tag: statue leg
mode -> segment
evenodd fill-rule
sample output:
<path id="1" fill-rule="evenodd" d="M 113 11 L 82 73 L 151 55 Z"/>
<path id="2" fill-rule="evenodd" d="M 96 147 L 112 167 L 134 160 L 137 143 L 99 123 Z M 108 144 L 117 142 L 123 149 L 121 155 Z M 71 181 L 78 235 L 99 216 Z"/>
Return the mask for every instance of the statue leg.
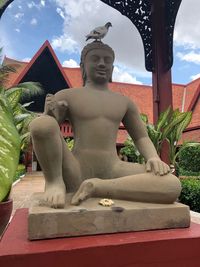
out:
<path id="1" fill-rule="evenodd" d="M 67 187 L 67 191 L 72 191 L 77 189 L 80 184 L 80 169 L 79 164 L 73 155 L 69 150 L 60 133 L 60 129 L 58 124 L 54 118 L 47 115 L 44 115 L 33 120 L 30 125 L 30 129 L 32 140 L 33 145 L 36 155 L 44 174 L 45 180 L 45 188 L 44 199 L 51 207 L 60 208 L 64 207 L 65 201 L 66 189 Z"/>
<path id="2" fill-rule="evenodd" d="M 85 180 L 81 185 L 79 189 L 72 199 L 72 204 L 77 205 L 83 200 L 89 197 L 97 197 L 118 199 L 125 200 L 143 202 L 147 202 L 165 204 L 170 204 L 176 201 L 181 191 L 181 186 L 180 182 L 178 178 L 171 174 L 164 175 L 162 176 L 153 174 L 153 173 L 145 171 L 145 165 L 136 165 L 132 163 L 123 162 L 119 162 L 119 165 L 115 165 L 113 169 L 113 178 L 104 180 L 96 178 Z"/>

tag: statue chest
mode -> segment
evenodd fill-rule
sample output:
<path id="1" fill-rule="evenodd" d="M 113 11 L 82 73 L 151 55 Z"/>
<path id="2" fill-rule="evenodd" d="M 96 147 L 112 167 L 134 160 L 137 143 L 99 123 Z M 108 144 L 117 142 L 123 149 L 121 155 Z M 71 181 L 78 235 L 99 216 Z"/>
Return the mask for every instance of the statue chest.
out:
<path id="1" fill-rule="evenodd" d="M 94 119 L 103 118 L 108 119 L 112 121 L 115 121 L 120 122 L 124 116 L 126 111 L 126 107 L 125 103 L 118 98 L 114 97 L 108 97 L 104 96 L 98 97 L 87 97 L 83 96 L 85 97 L 78 97 L 73 101 L 69 104 L 70 116 L 72 120 L 75 119 L 89 120 Z"/>

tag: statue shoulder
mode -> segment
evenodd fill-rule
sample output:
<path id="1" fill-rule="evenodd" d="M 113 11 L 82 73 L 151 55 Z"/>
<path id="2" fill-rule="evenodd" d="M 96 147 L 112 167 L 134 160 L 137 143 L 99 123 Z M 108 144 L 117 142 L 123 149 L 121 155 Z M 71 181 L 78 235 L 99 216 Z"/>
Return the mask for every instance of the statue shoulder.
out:
<path id="1" fill-rule="evenodd" d="M 76 94 L 81 88 L 67 88 L 69 89 L 65 89 L 58 91 L 55 95 L 55 96 L 58 101 L 61 100 L 66 100 L 66 101 L 68 100 Z"/>

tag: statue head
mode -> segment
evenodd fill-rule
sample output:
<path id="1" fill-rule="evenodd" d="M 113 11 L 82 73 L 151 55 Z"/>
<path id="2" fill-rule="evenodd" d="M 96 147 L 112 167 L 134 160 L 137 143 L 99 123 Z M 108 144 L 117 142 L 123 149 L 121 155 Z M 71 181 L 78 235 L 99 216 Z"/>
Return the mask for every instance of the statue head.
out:
<path id="1" fill-rule="evenodd" d="M 109 46 L 108 45 L 103 43 L 100 41 L 94 41 L 94 42 L 87 44 L 83 49 L 81 53 L 81 60 L 80 65 L 82 73 L 83 84 L 84 86 L 87 80 L 87 76 L 85 66 L 85 60 L 88 53 L 94 50 L 95 52 L 95 49 L 107 51 L 111 56 L 113 60 L 112 63 L 114 62 L 115 55 L 113 49 Z M 112 82 L 112 73 L 111 76 L 109 78 L 109 82 Z"/>

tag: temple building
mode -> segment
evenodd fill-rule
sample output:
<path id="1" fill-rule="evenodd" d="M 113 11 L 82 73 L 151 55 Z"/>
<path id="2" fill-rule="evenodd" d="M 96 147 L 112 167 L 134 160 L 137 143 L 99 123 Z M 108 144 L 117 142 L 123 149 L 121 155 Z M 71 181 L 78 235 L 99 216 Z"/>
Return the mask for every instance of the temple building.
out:
<path id="1" fill-rule="evenodd" d="M 16 85 L 22 82 L 33 81 L 41 83 L 45 93 L 43 95 L 35 96 L 30 100 L 35 102 L 28 109 L 39 114 L 43 112 L 46 94 L 54 94 L 60 90 L 66 88 L 78 88 L 82 86 L 82 80 L 80 68 L 75 68 L 63 67 L 60 63 L 53 49 L 48 41 L 47 40 L 29 62 L 24 62 L 6 57 L 4 59 L 3 64 L 10 64 L 18 66 L 15 73 L 10 73 L 6 84 L 6 88 Z M 200 142 L 200 78 L 199 78 L 187 84 L 172 84 L 173 104 L 173 109 L 179 108 L 180 111 L 192 111 L 193 113 L 192 121 L 183 133 L 181 142 L 186 141 L 193 141 Z M 150 122 L 152 123 L 153 119 L 152 87 L 147 85 L 128 84 L 128 83 L 113 82 L 109 84 L 109 89 L 127 96 L 135 102 L 139 108 L 140 112 L 146 114 Z M 128 134 L 122 125 L 120 125 L 116 144 L 118 149 L 123 146 L 124 141 L 128 138 Z M 70 123 L 66 122 L 60 126 L 63 137 L 73 137 L 73 132 Z M 31 150 L 29 153 L 29 170 L 39 170 L 39 167 L 33 166 L 36 161 L 34 155 Z"/>

